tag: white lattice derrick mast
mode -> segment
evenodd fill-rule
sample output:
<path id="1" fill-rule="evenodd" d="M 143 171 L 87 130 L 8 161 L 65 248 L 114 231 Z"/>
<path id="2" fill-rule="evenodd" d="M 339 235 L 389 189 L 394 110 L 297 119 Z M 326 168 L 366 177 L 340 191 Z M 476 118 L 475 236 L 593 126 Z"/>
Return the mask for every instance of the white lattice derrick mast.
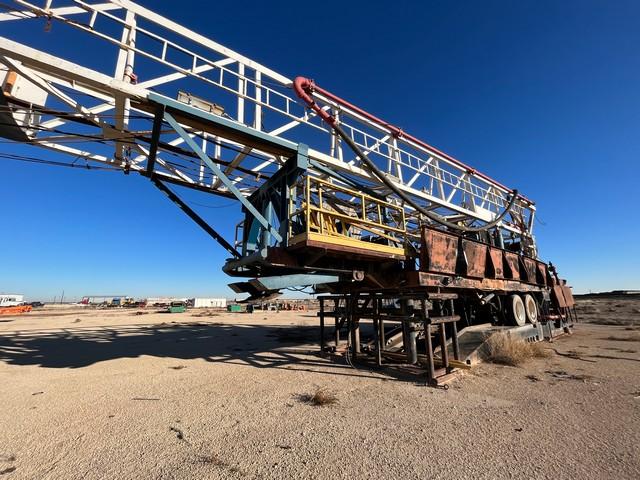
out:
<path id="1" fill-rule="evenodd" d="M 0 38 L 0 61 L 9 71 L 17 68 L 13 62 L 19 61 L 20 76 L 47 93 L 47 103 L 66 107 L 66 114 L 42 114 L 42 120 L 32 119 L 36 145 L 96 162 L 143 172 L 149 149 L 141 137 L 148 136 L 153 115 L 147 105 L 152 90 L 174 100 L 181 90 L 199 89 L 195 94 L 221 106 L 224 116 L 249 128 L 310 146 L 309 155 L 313 161 L 361 181 L 383 193 L 385 189 L 317 116 L 298 100 L 292 89 L 292 80 L 214 41 L 132 2 L 117 0 L 92 4 L 80 1 L 47 1 L 39 3 L 15 0 L 16 10 L 0 15 L 0 22 L 23 22 L 27 35 L 46 35 L 55 42 L 56 21 L 76 30 L 79 39 L 90 36 L 104 44 L 104 52 L 94 52 L 106 58 L 113 51 L 115 71 L 106 73 L 87 68 L 73 61 L 74 52 L 70 49 L 68 58 L 60 58 L 7 38 Z M 454 222 L 490 222 L 506 207 L 511 190 L 438 151 L 399 133 L 398 129 L 333 96 L 320 93 L 316 97 L 324 110 L 335 115 L 346 132 L 388 176 L 398 188 L 425 207 Z M 221 161 L 222 170 L 247 196 L 283 163 L 283 159 L 229 139 L 190 129 L 189 134 L 200 142 L 207 154 Z M 187 158 L 165 148 L 158 153 L 158 167 L 164 176 L 201 189 L 224 194 L 228 189 L 202 161 Z M 512 214 L 501 223 L 503 231 L 532 240 L 531 231 L 535 206 L 522 196 L 515 203 Z M 111 142 L 113 150 L 88 142 L 79 147 L 54 139 L 63 137 L 56 130 L 75 132 L 79 120 L 94 127 L 93 134 Z M 180 148 L 185 140 L 165 130 L 162 137 L 165 145 Z M 52 23 L 51 31 L 47 33 L 33 17 L 41 17 Z"/>

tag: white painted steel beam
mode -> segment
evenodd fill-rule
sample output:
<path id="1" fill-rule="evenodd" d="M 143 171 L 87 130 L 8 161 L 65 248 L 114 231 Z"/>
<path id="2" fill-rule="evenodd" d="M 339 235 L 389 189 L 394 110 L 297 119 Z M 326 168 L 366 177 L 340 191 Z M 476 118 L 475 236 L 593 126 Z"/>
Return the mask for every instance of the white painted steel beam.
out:
<path id="1" fill-rule="evenodd" d="M 5 21 L 32 19 L 40 16 L 31 9 L 20 10 L 16 9 L 17 10 L 5 13 L 0 13 L 0 22 Z M 49 9 L 48 11 L 55 15 L 66 16 L 81 14 L 87 14 L 87 9 L 77 6 L 69 6 L 67 7 L 62 7 Z M 102 3 L 100 4 L 93 4 L 92 8 L 98 11 L 102 11 L 117 10 L 123 8 L 112 3 Z"/>
<path id="2" fill-rule="evenodd" d="M 79 35 L 88 35 L 104 42 L 106 52 L 118 51 L 114 76 L 95 71 L 7 38 L 0 37 L 0 55 L 19 61 L 47 84 L 47 91 L 78 111 L 73 120 L 83 118 L 102 125 L 109 122 L 107 112 L 115 110 L 115 120 L 111 128 L 122 135 L 142 120 L 133 117 L 133 111 L 149 116 L 147 96 L 154 87 L 171 85 L 177 91 L 185 81 L 200 82 L 210 89 L 212 98 L 224 98 L 225 116 L 243 124 L 249 123 L 257 131 L 264 130 L 263 123 L 269 127 L 269 134 L 295 141 L 306 140 L 307 135 L 325 139 L 310 145 L 310 157 L 331 169 L 357 177 L 374 186 L 380 183 L 368 173 L 357 158 L 350 162 L 342 161 L 342 146 L 327 126 L 300 104 L 291 89 L 290 79 L 259 63 L 129 0 L 114 0 L 92 4 L 78 0 L 50 1 L 45 5 L 23 0 L 13 0 L 20 11 L 0 14 L 0 22 L 45 16 L 53 21 L 63 22 L 76 29 Z M 388 125 L 375 122 L 345 105 L 340 105 L 321 95 L 316 95 L 322 109 L 333 111 L 343 128 L 380 168 L 386 171 L 396 186 L 431 209 L 485 223 L 504 208 L 510 193 L 502 185 L 465 168 L 438 152 L 398 135 Z M 213 156 L 219 160 L 225 145 L 240 150 L 223 173 L 232 175 L 231 185 L 243 180 L 237 169 L 258 172 L 274 163 L 274 158 L 231 139 L 217 138 Z M 170 175 L 201 186 L 207 175 L 212 175 L 212 188 L 224 188 L 219 177 L 202 161 L 193 174 L 181 166 L 170 165 L 161 157 Z M 525 227 L 505 219 L 502 227 L 517 234 L 530 234 L 535 206 L 519 199 L 513 215 L 523 217 Z M 135 85 L 131 82 L 134 56 L 144 57 L 146 63 L 158 67 L 144 69 L 148 78 Z M 68 115 L 43 121 L 38 127 L 52 130 L 63 124 L 73 125 Z M 128 160 L 129 168 L 143 168 L 144 154 Z M 188 59 L 189 65 L 178 64 L 169 58 L 174 50 Z M 124 143 L 119 141 L 116 146 L 117 165 L 122 163 Z M 83 157 L 98 162 L 106 162 L 97 152 Z M 109 22 L 121 28 L 118 35 L 102 25 Z M 73 21 L 80 14 L 90 15 L 89 23 Z M 92 104 L 85 99 L 87 93 L 102 103 Z M 204 150 L 211 135 L 204 133 L 202 143 Z M 181 138 L 168 143 L 175 146 L 187 141 Z M 52 143 L 40 139 L 38 143 L 52 149 Z M 60 145 L 57 151 L 78 155 Z M 249 153 L 262 157 L 256 160 Z M 149 44 L 157 45 L 157 52 Z M 252 189 L 242 191 L 249 195 Z"/>

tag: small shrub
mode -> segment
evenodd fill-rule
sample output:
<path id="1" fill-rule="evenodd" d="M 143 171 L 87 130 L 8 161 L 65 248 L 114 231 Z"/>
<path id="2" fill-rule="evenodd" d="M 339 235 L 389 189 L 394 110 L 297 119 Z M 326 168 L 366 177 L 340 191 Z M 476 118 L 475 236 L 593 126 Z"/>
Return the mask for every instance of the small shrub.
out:
<path id="1" fill-rule="evenodd" d="M 549 352 L 538 342 L 529 343 L 503 332 L 493 334 L 486 342 L 487 354 L 487 360 L 495 363 L 513 366 L 517 366 L 532 358 L 543 358 L 549 356 Z"/>
<path id="2" fill-rule="evenodd" d="M 548 349 L 543 346 L 545 345 L 541 342 L 525 343 L 529 349 L 533 358 L 547 358 L 551 355 Z"/>
<path id="3" fill-rule="evenodd" d="M 299 400 L 306 403 L 316 406 L 332 405 L 338 402 L 338 400 L 335 394 L 323 388 L 318 388 L 314 394 L 305 394 L 299 395 Z"/>

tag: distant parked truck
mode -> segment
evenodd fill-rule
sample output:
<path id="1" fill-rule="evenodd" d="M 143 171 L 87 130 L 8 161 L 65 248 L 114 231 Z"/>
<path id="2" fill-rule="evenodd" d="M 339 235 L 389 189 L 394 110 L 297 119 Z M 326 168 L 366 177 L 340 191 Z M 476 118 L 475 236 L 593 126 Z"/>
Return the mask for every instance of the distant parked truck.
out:
<path id="1" fill-rule="evenodd" d="M 80 302 L 81 304 L 90 305 L 99 305 L 116 306 L 120 306 L 122 299 L 129 297 L 123 295 L 96 295 L 94 296 L 84 296 Z"/>
<path id="2" fill-rule="evenodd" d="M 173 302 L 180 301 L 185 303 L 190 300 L 187 298 L 165 297 L 147 297 L 145 301 L 147 305 L 151 306 L 160 307 L 165 307 L 169 306 Z"/>
<path id="3" fill-rule="evenodd" d="M 190 300 L 191 305 L 195 308 L 226 308 L 227 304 L 227 300 L 224 298 L 194 298 Z"/>

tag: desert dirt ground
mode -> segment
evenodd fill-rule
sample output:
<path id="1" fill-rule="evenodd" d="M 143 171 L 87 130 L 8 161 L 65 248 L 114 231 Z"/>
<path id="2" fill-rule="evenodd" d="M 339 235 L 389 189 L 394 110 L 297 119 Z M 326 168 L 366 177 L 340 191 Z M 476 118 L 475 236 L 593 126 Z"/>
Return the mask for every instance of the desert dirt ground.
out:
<path id="1" fill-rule="evenodd" d="M 454 381 L 448 390 L 428 388 L 413 378 L 355 368 L 342 361 L 319 358 L 317 345 L 318 325 L 314 313 L 281 312 L 203 315 L 150 313 L 141 315 L 125 310 L 44 310 L 17 317 L 0 317 L 0 479 L 192 479 L 245 478 L 307 479 L 316 478 L 469 478 L 640 479 L 640 300 L 596 299 L 579 303 L 584 320 L 573 333 L 548 344 L 552 357 L 532 360 L 521 367 L 481 364 Z M 335 405 L 317 407 L 303 400 L 320 387 L 334 393 L 338 401 Z"/>

